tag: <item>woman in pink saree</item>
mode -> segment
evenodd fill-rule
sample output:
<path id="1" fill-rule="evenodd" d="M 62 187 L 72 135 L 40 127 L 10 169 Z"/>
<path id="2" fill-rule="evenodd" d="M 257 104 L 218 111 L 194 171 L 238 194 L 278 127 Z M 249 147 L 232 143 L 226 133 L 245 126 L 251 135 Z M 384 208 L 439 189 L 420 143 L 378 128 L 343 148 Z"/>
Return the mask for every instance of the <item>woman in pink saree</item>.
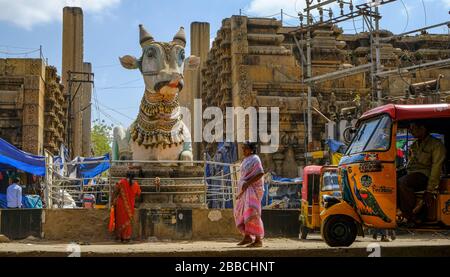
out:
<path id="1" fill-rule="evenodd" d="M 264 229 L 261 217 L 261 201 L 264 193 L 263 178 L 264 172 L 260 158 L 256 154 L 256 143 L 245 142 L 243 147 L 244 157 L 240 169 L 241 177 L 238 183 L 238 195 L 236 198 L 236 204 L 234 208 L 234 216 L 236 225 L 239 230 L 244 236 L 242 240 L 238 245 L 249 245 L 246 247 L 262 247 L 262 239 L 264 235 Z"/>

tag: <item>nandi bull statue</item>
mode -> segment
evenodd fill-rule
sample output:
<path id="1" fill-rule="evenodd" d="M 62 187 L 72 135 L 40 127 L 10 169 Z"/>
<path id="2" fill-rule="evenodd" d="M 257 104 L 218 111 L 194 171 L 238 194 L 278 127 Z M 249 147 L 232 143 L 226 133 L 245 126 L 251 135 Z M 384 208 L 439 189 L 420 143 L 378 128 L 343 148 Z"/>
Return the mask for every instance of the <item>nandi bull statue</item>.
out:
<path id="1" fill-rule="evenodd" d="M 142 49 L 142 56 L 138 59 L 128 55 L 119 58 L 123 67 L 127 69 L 139 69 L 144 79 L 145 91 L 141 101 L 139 113 L 133 124 L 126 130 L 122 127 L 115 127 L 113 131 L 113 160 L 192 160 L 191 134 L 181 117 L 178 96 L 184 85 L 183 76 L 184 65 L 190 68 L 196 68 L 200 62 L 198 57 L 191 56 L 185 60 L 186 35 L 182 26 L 171 42 L 156 42 L 143 26 L 139 24 L 140 34 L 140 42 Z"/>

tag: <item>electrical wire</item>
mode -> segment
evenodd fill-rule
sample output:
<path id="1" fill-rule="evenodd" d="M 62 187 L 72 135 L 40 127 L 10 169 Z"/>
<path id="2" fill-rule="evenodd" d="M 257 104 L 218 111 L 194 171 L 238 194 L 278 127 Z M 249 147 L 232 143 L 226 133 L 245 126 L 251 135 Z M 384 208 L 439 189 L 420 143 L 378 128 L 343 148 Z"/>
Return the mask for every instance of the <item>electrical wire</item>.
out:
<path id="1" fill-rule="evenodd" d="M 407 27 L 409 24 L 409 13 L 406 5 L 403 0 L 401 0 L 401 2 L 404 8 L 407 18 L 406 17 L 407 22 L 405 27 L 403 31 L 404 32 L 406 31 Z M 403 78 L 405 77 L 401 74 L 400 67 L 399 68 L 399 74 L 398 74 L 402 81 L 409 86 L 412 84 Z M 401 40 L 409 52 L 413 52 L 413 50 L 409 47 L 407 43 Z M 426 24 L 426 11 L 425 6 L 423 0 L 422 0 L 422 4 L 424 9 L 425 22 Z M 420 79 L 421 71 L 420 67 L 417 71 L 416 79 L 419 75 L 419 81 Z M 405 53 L 403 53 L 398 60 L 401 60 L 405 55 Z M 411 63 L 414 65 L 418 64 L 412 60 L 411 59 Z"/>
<path id="2" fill-rule="evenodd" d="M 423 8 L 424 14 L 425 26 L 427 26 L 427 16 L 426 7 L 424 1 L 425 0 L 421 0 L 421 1 Z"/>
<path id="3" fill-rule="evenodd" d="M 96 87 L 94 87 L 94 95 L 93 93 L 94 99 L 94 106 L 97 112 L 97 120 L 100 121 L 101 119 L 99 108 L 98 100 L 97 96 Z"/>
<path id="4" fill-rule="evenodd" d="M 95 66 L 94 64 L 95 69 L 105 68 L 112 67 L 120 66 L 120 64 L 116 63 L 117 64 L 111 64 L 105 65 Z"/>
<path id="5" fill-rule="evenodd" d="M 403 33 L 405 32 L 409 24 L 409 13 L 407 7 L 404 2 L 405 1 L 401 0 L 401 2 L 405 10 L 406 16 L 406 24 L 402 32 Z"/>
<path id="6" fill-rule="evenodd" d="M 101 103 L 98 103 L 106 109 L 110 110 L 128 119 L 133 120 L 136 118 L 133 118 L 121 112 L 116 110 L 117 109 L 112 108 Z"/>
<path id="7" fill-rule="evenodd" d="M 15 46 L 0 44 L 0 47 L 5 48 L 19 49 L 24 50 L 34 50 L 37 48 L 31 48 L 23 47 Z"/>
<path id="8" fill-rule="evenodd" d="M 135 88 L 133 87 L 122 87 L 125 85 L 130 84 L 136 82 L 143 79 L 142 78 L 141 76 L 140 78 L 138 78 L 128 81 L 112 86 L 106 87 L 99 87 L 99 90 L 116 89 L 127 88 Z"/>
<path id="9" fill-rule="evenodd" d="M 122 121 L 120 121 L 105 111 L 103 109 L 99 108 L 99 111 L 114 123 L 118 124 L 119 125 L 125 125 L 120 122 Z"/>
<path id="10" fill-rule="evenodd" d="M 294 16 L 286 13 L 284 11 L 283 14 L 287 16 L 298 20 L 300 18 L 298 16 Z"/>
<path id="11" fill-rule="evenodd" d="M 35 50 L 24 52 L 12 52 L 0 50 L 0 54 L 11 55 L 25 55 L 38 52 L 41 50 L 39 49 L 35 49 Z"/>
<path id="12" fill-rule="evenodd" d="M 122 87 L 111 87 L 99 88 L 100 91 L 109 90 L 114 90 L 129 89 L 133 89 L 142 88 L 143 90 L 144 86 L 124 86 Z"/>

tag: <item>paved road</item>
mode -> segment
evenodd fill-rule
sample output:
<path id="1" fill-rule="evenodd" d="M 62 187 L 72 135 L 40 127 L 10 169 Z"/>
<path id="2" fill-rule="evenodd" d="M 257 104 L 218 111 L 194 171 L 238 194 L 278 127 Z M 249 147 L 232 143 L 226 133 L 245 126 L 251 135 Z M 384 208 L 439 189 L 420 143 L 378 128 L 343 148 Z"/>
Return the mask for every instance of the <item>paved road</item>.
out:
<path id="1" fill-rule="evenodd" d="M 197 241 L 174 241 L 152 240 L 127 244 L 120 244 L 108 242 L 102 243 L 93 243 L 79 242 L 72 244 L 65 242 L 54 242 L 42 240 L 25 240 L 6 243 L 0 243 L 0 256 L 67 256 L 71 254 L 76 256 L 79 250 L 80 256 L 118 256 L 163 257 L 260 257 L 317 256 L 321 257 L 330 256 L 367 256 L 371 255 L 392 256 L 450 256 L 450 235 L 434 232 L 423 234 L 412 234 L 397 236 L 397 240 L 390 242 L 374 241 L 371 237 L 359 238 L 350 248 L 330 248 L 321 240 L 319 235 L 313 233 L 305 242 L 297 239 L 274 238 L 266 239 L 263 248 L 253 249 L 235 246 L 235 240 Z M 378 250 L 368 251 L 368 247 L 374 247 Z"/>

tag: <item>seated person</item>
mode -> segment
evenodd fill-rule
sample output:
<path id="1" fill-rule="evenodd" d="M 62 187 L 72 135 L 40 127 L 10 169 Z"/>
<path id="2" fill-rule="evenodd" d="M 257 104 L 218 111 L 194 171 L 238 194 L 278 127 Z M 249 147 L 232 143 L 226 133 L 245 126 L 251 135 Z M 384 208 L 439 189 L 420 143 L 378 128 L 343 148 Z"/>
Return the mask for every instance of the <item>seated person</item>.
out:
<path id="1" fill-rule="evenodd" d="M 445 157 L 446 150 L 442 142 L 438 139 L 432 137 L 426 125 L 422 121 L 417 121 L 410 124 L 410 130 L 416 141 L 411 145 L 408 163 L 406 167 L 407 174 L 398 179 L 398 191 L 397 195 L 398 205 L 402 213 L 402 216 L 407 219 L 409 223 L 413 223 L 418 222 L 414 215 L 419 210 L 414 208 L 417 206 L 415 192 L 425 190 L 423 199 L 428 208 L 432 205 L 434 194 L 438 189 L 440 182 L 440 178 Z"/>
<path id="2" fill-rule="evenodd" d="M 89 193 L 85 193 L 82 198 L 83 208 L 87 208 L 90 209 L 95 208 L 96 199 L 94 194 Z"/>

